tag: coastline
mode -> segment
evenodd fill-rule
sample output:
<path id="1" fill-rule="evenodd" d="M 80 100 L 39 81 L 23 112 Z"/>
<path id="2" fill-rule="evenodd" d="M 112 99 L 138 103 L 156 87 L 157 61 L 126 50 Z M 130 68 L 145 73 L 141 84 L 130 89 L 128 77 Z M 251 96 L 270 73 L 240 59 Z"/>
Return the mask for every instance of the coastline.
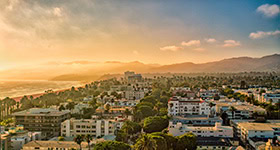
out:
<path id="1" fill-rule="evenodd" d="M 41 96 L 47 93 L 43 92 L 49 90 L 55 89 L 52 91 L 55 93 L 62 92 L 68 90 L 69 90 L 73 87 L 71 86 L 67 86 L 69 87 L 53 88 L 46 88 L 44 91 L 42 88 L 41 92 L 39 91 L 35 92 L 37 91 L 32 91 L 35 93 L 31 93 L 25 92 L 28 94 L 20 93 L 18 95 L 10 96 L 2 96 L 0 99 L 1 100 L 6 99 L 4 98 L 9 97 L 13 99 L 17 102 L 19 102 L 20 101 L 22 97 L 27 96 L 29 98 L 31 96 L 33 96 L 33 98 L 36 98 Z M 80 83 L 75 86 L 76 85 L 72 85 L 76 88 L 74 89 L 77 89 L 81 87 L 85 87 L 85 84 L 87 84 L 90 82 L 80 82 Z M 27 89 L 28 91 L 28 88 Z"/>

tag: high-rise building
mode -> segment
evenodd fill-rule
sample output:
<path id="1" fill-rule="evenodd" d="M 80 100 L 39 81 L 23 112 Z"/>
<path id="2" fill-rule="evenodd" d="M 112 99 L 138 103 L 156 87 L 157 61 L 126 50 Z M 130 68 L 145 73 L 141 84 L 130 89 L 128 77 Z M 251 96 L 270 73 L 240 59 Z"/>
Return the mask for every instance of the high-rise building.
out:
<path id="1" fill-rule="evenodd" d="M 31 109 L 22 111 L 14 113 L 13 116 L 15 117 L 16 125 L 23 125 L 25 129 L 32 132 L 36 132 L 37 131 L 42 133 L 42 138 L 49 138 L 60 135 L 60 131 L 61 123 L 66 120 L 70 118 L 70 111 L 60 111 L 53 109 L 31 108 L 33 109 Z"/>

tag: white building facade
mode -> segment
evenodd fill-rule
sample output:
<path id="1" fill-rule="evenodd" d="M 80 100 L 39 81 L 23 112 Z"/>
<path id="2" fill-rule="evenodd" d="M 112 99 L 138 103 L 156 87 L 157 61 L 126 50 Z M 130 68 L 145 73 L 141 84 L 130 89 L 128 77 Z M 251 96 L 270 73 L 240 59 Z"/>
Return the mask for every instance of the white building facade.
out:
<path id="1" fill-rule="evenodd" d="M 209 115 L 211 110 L 208 102 L 206 102 L 200 99 L 191 99 L 179 97 L 173 97 L 169 99 L 168 106 L 168 114 L 172 116 L 179 116 L 196 115 Z"/>
<path id="2" fill-rule="evenodd" d="M 214 127 L 196 126 L 189 126 L 185 124 L 180 123 L 176 123 L 170 122 L 169 125 L 169 133 L 173 135 L 174 136 L 179 136 L 184 134 L 188 132 L 192 132 L 193 133 L 199 137 L 233 137 L 233 128 L 229 126 L 221 126 L 221 123 L 216 123 Z"/>

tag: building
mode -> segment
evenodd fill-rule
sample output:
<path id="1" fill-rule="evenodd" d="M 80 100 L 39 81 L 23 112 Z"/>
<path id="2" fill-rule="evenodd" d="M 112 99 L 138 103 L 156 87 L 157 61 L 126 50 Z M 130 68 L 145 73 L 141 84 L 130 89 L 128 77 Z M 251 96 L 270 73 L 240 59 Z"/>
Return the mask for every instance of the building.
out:
<path id="1" fill-rule="evenodd" d="M 271 138 L 271 139 L 277 136 L 280 136 L 280 123 L 255 123 L 241 122 L 243 123 L 238 123 L 238 128 L 240 135 L 241 138 L 240 138 L 243 143 L 247 143 L 248 142 L 250 138 Z"/>
<path id="2" fill-rule="evenodd" d="M 233 137 L 233 131 L 232 127 L 228 126 L 222 126 L 221 123 L 216 123 L 214 127 L 195 126 L 191 126 L 182 124 L 183 123 L 179 123 L 173 124 L 175 123 L 171 122 L 169 124 L 169 133 L 173 135 L 174 136 L 179 136 L 185 134 L 183 133 L 191 132 L 198 136 L 199 137 Z"/>
<path id="3" fill-rule="evenodd" d="M 192 99 L 184 98 L 177 96 L 173 96 L 175 97 L 171 97 L 168 102 L 168 114 L 172 116 L 180 116 L 199 115 L 209 115 L 211 111 L 210 112 L 210 108 L 209 103 L 201 99 Z"/>
<path id="4" fill-rule="evenodd" d="M 258 106 L 256 106 L 252 104 L 245 102 L 237 102 L 233 100 L 220 100 L 216 102 L 214 102 L 216 105 L 216 113 L 218 114 L 222 114 L 220 113 L 226 112 L 229 119 L 248 119 L 253 118 L 254 111 L 255 112 L 261 112 L 265 114 L 266 112 L 266 110 Z M 234 108 L 234 111 L 232 112 L 231 108 Z"/>
<path id="5" fill-rule="evenodd" d="M 191 91 L 192 90 L 188 87 L 172 87 L 170 88 L 172 92 L 173 97 L 174 96 L 180 96 L 189 98 L 193 98 L 197 96 L 196 95 L 195 92 Z"/>
<path id="6" fill-rule="evenodd" d="M 24 144 L 25 144 L 33 140 L 41 140 L 41 132 L 29 132 L 26 130 L 23 129 L 25 128 L 21 125 L 16 126 L 18 127 L 10 127 L 8 132 L 10 133 L 11 137 L 11 149 L 14 150 L 21 150 Z"/>
<path id="7" fill-rule="evenodd" d="M 215 126 L 215 123 L 222 123 L 223 121 L 220 117 L 216 116 L 215 117 L 201 116 L 193 116 L 185 117 L 177 116 L 173 116 L 171 121 L 172 121 L 174 125 L 175 124 L 179 122 L 180 123 L 189 125 L 198 126 Z"/>
<path id="8" fill-rule="evenodd" d="M 261 101 L 263 102 L 270 103 L 271 102 L 273 104 L 279 103 L 280 101 L 280 94 L 267 93 L 263 93 L 261 97 Z"/>
<path id="9" fill-rule="evenodd" d="M 197 150 L 229 150 L 230 148 L 239 146 L 239 141 L 238 143 L 237 139 L 225 137 L 198 137 L 197 140 Z"/>
<path id="10" fill-rule="evenodd" d="M 10 134 L 7 132 L 2 131 L 1 133 L 0 131 L 0 149 L 3 150 L 10 150 L 11 148 L 11 143 Z"/>
<path id="11" fill-rule="evenodd" d="M 139 100 L 143 98 L 144 98 L 145 94 L 146 93 L 142 90 L 127 90 L 129 91 L 124 91 L 124 98 L 130 100 Z"/>
<path id="12" fill-rule="evenodd" d="M 61 125 L 61 135 L 64 136 L 69 137 L 73 137 L 77 135 L 84 135 L 88 134 L 91 135 L 96 138 L 99 137 L 101 137 L 109 135 L 114 135 L 115 131 L 121 128 L 125 120 L 126 119 L 119 117 L 114 118 L 116 119 L 82 119 L 76 120 L 78 119 L 73 119 L 65 120 Z"/>
<path id="13" fill-rule="evenodd" d="M 15 121 L 16 125 L 23 125 L 26 130 L 33 132 L 41 132 L 42 134 L 42 139 L 47 138 L 49 138 L 60 135 L 61 128 L 61 123 L 66 120 L 70 118 L 70 112 L 68 111 L 60 111 L 53 109 L 31 108 L 33 109 L 31 109 L 22 111 L 14 113 L 13 116 L 15 117 Z"/>
<path id="14" fill-rule="evenodd" d="M 23 150 L 65 150 L 80 149 L 80 146 L 76 143 L 73 141 L 31 141 L 23 146 Z M 82 144 L 81 145 L 83 150 L 88 150 L 86 142 L 82 142 Z"/>
<path id="15" fill-rule="evenodd" d="M 215 95 L 219 95 L 219 90 L 215 89 L 208 90 L 202 89 L 200 89 L 197 95 L 199 97 L 205 100 L 206 99 L 212 99 Z"/>
<path id="16" fill-rule="evenodd" d="M 129 100 L 124 99 L 120 100 L 116 100 L 113 102 L 110 101 L 105 104 L 109 104 L 110 106 L 117 107 L 133 107 L 137 105 L 140 101 L 141 100 Z"/>
<path id="17" fill-rule="evenodd" d="M 135 74 L 135 72 L 126 71 L 124 74 L 125 78 L 129 81 L 127 82 L 140 82 L 142 79 L 142 75 L 140 74 Z"/>

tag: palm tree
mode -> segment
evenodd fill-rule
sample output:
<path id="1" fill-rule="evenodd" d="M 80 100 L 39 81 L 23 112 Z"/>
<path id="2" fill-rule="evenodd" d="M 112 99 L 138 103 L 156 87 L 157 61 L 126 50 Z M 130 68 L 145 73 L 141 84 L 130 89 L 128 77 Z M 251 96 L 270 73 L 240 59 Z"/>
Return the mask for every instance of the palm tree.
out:
<path id="1" fill-rule="evenodd" d="M 88 146 L 89 150 L 90 150 L 90 143 L 92 139 L 92 136 L 88 134 L 85 136 L 85 139 L 88 144 Z"/>
<path id="2" fill-rule="evenodd" d="M 137 142 L 134 146 L 135 150 L 153 150 L 157 149 L 157 147 L 156 140 L 154 139 L 149 135 L 145 135 L 143 136 L 141 137 L 143 138 L 138 139 Z"/>
<path id="3" fill-rule="evenodd" d="M 124 113 L 126 116 L 127 119 L 130 114 L 131 116 L 131 114 L 130 110 L 126 108 L 124 112 Z"/>
<path id="4" fill-rule="evenodd" d="M 232 114 L 232 119 L 235 119 L 235 115 L 234 117 L 235 114 L 235 111 L 238 110 L 234 107 L 232 106 L 231 105 L 230 110 Z"/>
<path id="5" fill-rule="evenodd" d="M 82 148 L 81 144 L 83 140 L 83 136 L 81 135 L 76 135 L 76 138 L 75 136 L 74 141 L 80 146 L 80 150 L 82 150 Z"/>

